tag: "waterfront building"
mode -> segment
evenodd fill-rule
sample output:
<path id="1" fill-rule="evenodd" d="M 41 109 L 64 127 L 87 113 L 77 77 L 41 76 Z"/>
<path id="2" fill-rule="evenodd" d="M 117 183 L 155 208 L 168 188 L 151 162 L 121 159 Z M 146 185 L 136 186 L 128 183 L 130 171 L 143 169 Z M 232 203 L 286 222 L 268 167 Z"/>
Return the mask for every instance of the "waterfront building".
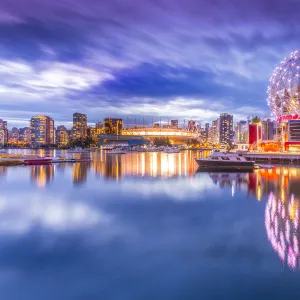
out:
<path id="1" fill-rule="evenodd" d="M 238 124 L 237 122 L 234 126 L 234 143 L 237 144 L 239 139 L 238 132 Z"/>
<path id="2" fill-rule="evenodd" d="M 100 130 L 94 127 L 89 126 L 87 129 L 87 136 L 93 139 L 93 140 L 97 139 L 98 131 Z M 100 135 L 101 133 L 101 132 L 99 133 Z"/>
<path id="3" fill-rule="evenodd" d="M 205 123 L 205 134 L 206 138 L 208 138 L 209 128 L 209 126 L 210 128 L 209 123 Z"/>
<path id="4" fill-rule="evenodd" d="M 59 147 L 63 147 L 68 145 L 69 141 L 69 135 L 68 131 L 65 126 L 61 125 L 57 127 L 56 132 L 56 142 Z"/>
<path id="5" fill-rule="evenodd" d="M 33 116 L 30 121 L 31 139 L 31 144 L 35 146 L 48 145 L 54 144 L 54 120 L 48 116 L 42 115 L 40 116 Z"/>
<path id="6" fill-rule="evenodd" d="M 269 119 L 261 122 L 262 132 L 262 140 L 273 140 L 274 138 L 274 134 L 275 126 L 274 121 L 273 121 Z"/>
<path id="7" fill-rule="evenodd" d="M 98 129 L 102 129 L 104 126 L 103 122 L 96 122 L 95 124 L 95 128 Z"/>
<path id="8" fill-rule="evenodd" d="M 242 120 L 238 122 L 235 127 L 235 142 L 239 144 L 248 144 L 249 140 L 249 129 L 248 122 L 243 120 Z"/>
<path id="9" fill-rule="evenodd" d="M 30 127 L 25 127 L 23 128 L 19 128 L 19 141 L 20 143 L 24 143 L 27 144 L 31 142 L 31 136 Z"/>
<path id="10" fill-rule="evenodd" d="M 8 143 L 8 130 L 3 128 L 2 130 L 0 127 L 0 146 L 3 146 Z"/>
<path id="11" fill-rule="evenodd" d="M 171 120 L 171 127 L 177 129 L 178 129 L 178 123 L 179 125 L 178 120 Z"/>
<path id="12" fill-rule="evenodd" d="M 206 141 L 206 139 L 207 141 L 206 132 L 205 128 L 201 128 L 200 131 L 200 135 L 202 139 Z"/>
<path id="13" fill-rule="evenodd" d="M 208 134 L 208 142 L 212 144 L 218 144 L 219 140 L 217 130 L 218 132 L 217 127 L 217 120 L 213 120 L 215 121 L 212 121 L 212 125 L 209 129 Z"/>
<path id="14" fill-rule="evenodd" d="M 298 152 L 300 149 L 300 119 L 296 119 L 298 120 L 289 120 L 287 123 L 288 139 L 285 143 L 285 149 L 288 151 L 294 152 Z"/>
<path id="15" fill-rule="evenodd" d="M 8 136 L 8 142 L 11 144 L 17 144 L 19 141 L 19 129 L 15 127 L 13 127 L 12 130 L 9 131 Z"/>
<path id="16" fill-rule="evenodd" d="M 123 120 L 120 118 L 105 118 L 104 123 L 105 130 L 104 128 L 105 134 L 116 135 L 120 135 L 122 134 L 123 126 Z"/>
<path id="17" fill-rule="evenodd" d="M 252 144 L 258 143 L 259 140 L 261 140 L 262 134 L 262 128 L 260 124 L 261 123 L 254 123 L 252 124 L 248 124 L 249 130 L 249 145 L 254 145 Z"/>
<path id="18" fill-rule="evenodd" d="M 84 114 L 82 114 L 77 112 L 73 114 L 73 139 L 81 139 L 86 138 L 87 134 L 87 116 Z"/>
<path id="19" fill-rule="evenodd" d="M 220 144 L 231 144 L 233 141 L 233 115 L 225 113 L 224 113 L 222 114 L 221 114 L 219 119 L 220 129 L 220 133 L 219 140 Z"/>
<path id="20" fill-rule="evenodd" d="M 2 146 L 8 143 L 8 134 L 7 125 L 7 121 L 5 121 L 2 119 L 0 119 L 0 146 Z"/>
<path id="21" fill-rule="evenodd" d="M 0 129 L 7 129 L 7 121 L 5 121 L 2 119 L 0 119 Z"/>
<path id="22" fill-rule="evenodd" d="M 98 135 L 103 134 L 105 133 L 105 129 L 104 124 L 103 122 L 97 122 L 95 125 L 95 137 L 97 138 Z"/>

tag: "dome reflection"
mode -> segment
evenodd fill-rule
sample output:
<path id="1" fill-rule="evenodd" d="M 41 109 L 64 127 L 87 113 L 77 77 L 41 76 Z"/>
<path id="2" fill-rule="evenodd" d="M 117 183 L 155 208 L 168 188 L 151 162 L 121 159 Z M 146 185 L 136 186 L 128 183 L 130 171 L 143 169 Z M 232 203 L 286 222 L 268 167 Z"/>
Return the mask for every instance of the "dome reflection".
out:
<path id="1" fill-rule="evenodd" d="M 300 267 L 299 238 L 299 203 L 295 196 L 293 195 L 285 199 L 270 193 L 267 201 L 265 213 L 265 224 L 268 238 L 273 248 L 278 254 L 281 260 L 291 268 L 294 269 Z"/>

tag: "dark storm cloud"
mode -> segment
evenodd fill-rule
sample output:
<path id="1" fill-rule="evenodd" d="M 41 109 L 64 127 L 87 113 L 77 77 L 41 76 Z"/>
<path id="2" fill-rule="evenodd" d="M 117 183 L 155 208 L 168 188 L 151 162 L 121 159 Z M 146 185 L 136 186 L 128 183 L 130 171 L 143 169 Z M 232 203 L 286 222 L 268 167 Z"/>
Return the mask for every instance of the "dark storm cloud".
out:
<path id="1" fill-rule="evenodd" d="M 25 105 L 28 94 L 32 94 L 32 82 L 39 81 L 39 85 L 47 86 L 47 91 L 38 92 L 39 99 L 59 98 L 68 103 L 67 114 L 71 114 L 71 108 L 84 110 L 92 104 L 107 113 L 111 105 L 125 103 L 130 112 L 130 106 L 146 103 L 162 104 L 174 97 L 196 98 L 200 101 L 209 99 L 210 103 L 218 102 L 222 98 L 230 98 L 235 104 L 235 108 L 255 103 L 257 110 L 267 111 L 265 103 L 265 92 L 270 74 L 280 59 L 299 47 L 298 37 L 299 33 L 298 19 L 300 8 L 299 1 L 273 1 L 269 0 L 257 1 L 222 0 L 204 1 L 189 0 L 185 1 L 173 0 L 106 1 L 86 0 L 71 1 L 67 0 L 40 1 L 36 0 L 18 1 L 2 0 L 0 4 L 0 72 L 2 60 L 21 63 L 31 68 L 31 73 L 25 76 L 30 79 L 14 100 Z M 63 72 L 73 74 L 65 65 L 50 69 L 55 62 L 70 64 L 86 68 L 84 74 L 76 73 L 77 78 L 65 79 L 64 87 L 58 86 Z M 17 75 L 8 82 L 5 69 L 0 75 L 4 80 L 2 84 L 6 94 L 12 93 L 14 84 L 19 84 L 18 69 L 11 65 L 9 72 Z M 92 74 L 87 81 L 76 88 L 77 84 L 90 70 Z M 7 95 L 0 95 L 0 103 L 7 99 Z M 39 77 L 32 80 L 37 68 Z M 53 93 L 54 88 L 61 93 Z M 51 85 L 46 84 L 50 77 Z M 64 108 L 59 107 L 57 113 Z M 65 88 L 67 81 L 69 86 Z"/>
<path id="2" fill-rule="evenodd" d="M 143 64 L 135 68 L 126 68 L 114 73 L 114 80 L 108 80 L 103 83 L 103 87 L 111 93 L 116 93 L 125 96 L 129 96 L 155 97 L 195 96 L 200 95 L 207 97 L 221 97 L 224 95 L 231 95 L 237 97 L 241 97 L 247 88 L 248 80 L 244 78 L 235 78 L 234 74 L 227 72 L 223 72 L 222 76 L 226 76 L 227 80 L 235 81 L 236 87 L 226 85 L 226 83 L 222 84 L 222 79 L 216 74 L 208 71 L 186 68 L 178 68 L 160 64 L 158 65 Z M 248 96 L 253 98 L 258 97 L 258 91 L 248 90 Z"/>
<path id="3" fill-rule="evenodd" d="M 81 58 L 84 52 L 84 47 L 89 46 L 89 41 L 80 30 L 75 30 L 72 26 L 59 24 L 47 24 L 41 21 L 31 19 L 24 23 L 11 24 L 5 23 L 0 24 L 0 42 L 3 46 L 0 53 L 1 53 L 2 58 L 11 58 L 9 59 L 19 58 L 30 61 L 32 60 L 47 59 L 47 49 L 55 51 L 57 61 L 58 60 L 67 61 L 71 60 L 75 61 Z"/>

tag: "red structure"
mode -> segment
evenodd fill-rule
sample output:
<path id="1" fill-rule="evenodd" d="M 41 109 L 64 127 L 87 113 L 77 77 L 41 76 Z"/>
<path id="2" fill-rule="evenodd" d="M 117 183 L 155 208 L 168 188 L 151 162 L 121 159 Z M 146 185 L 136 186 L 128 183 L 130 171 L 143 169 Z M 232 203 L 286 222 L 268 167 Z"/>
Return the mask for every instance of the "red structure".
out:
<path id="1" fill-rule="evenodd" d="M 256 142 L 257 142 L 257 140 L 262 138 L 262 129 L 260 125 L 258 124 L 249 124 L 249 144 L 251 145 Z"/>

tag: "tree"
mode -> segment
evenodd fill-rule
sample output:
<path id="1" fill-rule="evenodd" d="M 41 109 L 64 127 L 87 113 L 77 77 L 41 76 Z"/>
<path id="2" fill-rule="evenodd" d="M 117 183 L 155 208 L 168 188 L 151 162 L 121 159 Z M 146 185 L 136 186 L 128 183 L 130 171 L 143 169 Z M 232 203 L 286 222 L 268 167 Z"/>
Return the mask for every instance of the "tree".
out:
<path id="1" fill-rule="evenodd" d="M 259 123 L 260 122 L 260 118 L 257 116 L 256 116 L 252 118 L 252 123 L 255 124 Z"/>
<path id="2" fill-rule="evenodd" d="M 168 137 L 156 137 L 153 142 L 155 146 L 159 147 L 160 146 L 169 146 L 171 145 L 170 141 Z"/>

